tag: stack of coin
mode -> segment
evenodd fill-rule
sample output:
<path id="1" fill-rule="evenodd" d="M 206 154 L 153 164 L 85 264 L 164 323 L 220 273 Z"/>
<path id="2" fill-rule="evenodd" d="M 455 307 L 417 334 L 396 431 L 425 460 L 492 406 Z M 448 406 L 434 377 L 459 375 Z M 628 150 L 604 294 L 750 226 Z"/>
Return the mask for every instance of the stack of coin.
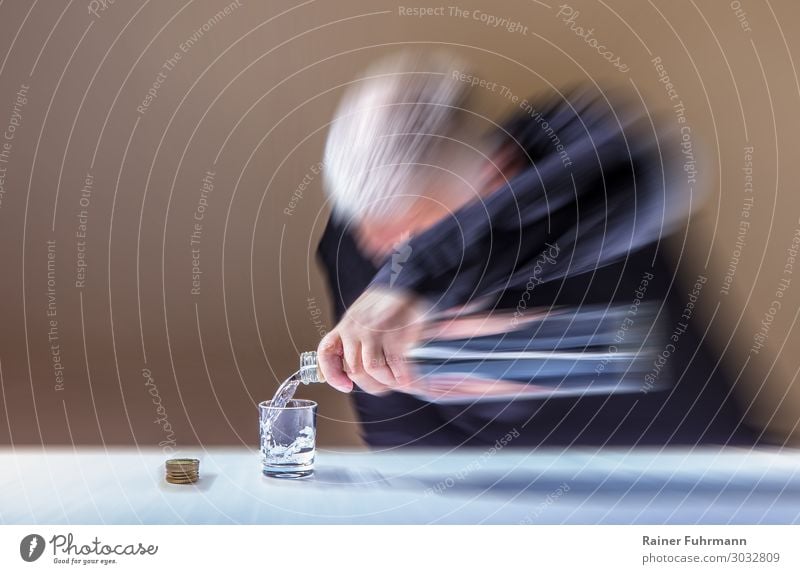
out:
<path id="1" fill-rule="evenodd" d="M 199 478 L 199 460 L 195 459 L 171 459 L 166 461 L 166 481 L 173 484 L 190 484 L 196 482 Z"/>

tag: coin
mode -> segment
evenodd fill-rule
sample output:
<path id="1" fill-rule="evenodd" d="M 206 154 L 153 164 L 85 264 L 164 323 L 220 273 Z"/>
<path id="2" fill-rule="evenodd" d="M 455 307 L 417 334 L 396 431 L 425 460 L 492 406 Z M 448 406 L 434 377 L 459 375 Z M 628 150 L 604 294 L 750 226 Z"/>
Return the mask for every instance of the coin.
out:
<path id="1" fill-rule="evenodd" d="M 166 474 L 165 478 L 167 482 L 174 484 L 190 484 L 196 482 L 199 478 L 199 460 L 195 459 L 170 459 L 165 462 Z"/>
<path id="2" fill-rule="evenodd" d="M 167 474 L 166 479 L 170 481 L 189 481 L 193 482 L 197 480 L 199 477 L 199 475 L 187 476 L 178 476 L 168 475 Z"/>
<path id="3" fill-rule="evenodd" d="M 196 468 L 200 465 L 197 464 L 181 463 L 167 463 L 166 466 L 168 468 Z"/>
<path id="4" fill-rule="evenodd" d="M 198 481 L 195 479 L 181 479 L 169 478 L 169 477 L 166 479 L 168 483 L 175 484 L 183 485 L 186 484 L 192 484 Z"/>

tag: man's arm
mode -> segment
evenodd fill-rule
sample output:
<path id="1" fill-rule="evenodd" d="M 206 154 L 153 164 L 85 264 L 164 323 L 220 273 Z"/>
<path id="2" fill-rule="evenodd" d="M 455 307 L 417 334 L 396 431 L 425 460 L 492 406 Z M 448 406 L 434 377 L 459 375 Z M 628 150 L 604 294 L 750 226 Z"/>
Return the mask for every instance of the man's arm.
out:
<path id="1" fill-rule="evenodd" d="M 568 161 L 566 166 L 562 155 L 550 154 L 523 172 L 484 200 L 473 202 L 410 241 L 410 255 L 399 271 L 388 264 L 379 270 L 371 285 L 402 288 L 430 299 L 439 309 L 467 303 L 474 297 L 512 287 L 517 280 L 528 280 L 530 263 L 551 244 L 561 241 L 562 258 L 547 269 L 545 280 L 585 271 L 602 262 L 602 240 L 591 246 L 597 257 L 585 257 L 572 263 L 569 249 L 578 242 L 577 233 L 601 222 L 588 220 L 594 212 L 607 210 L 609 201 L 629 203 L 624 208 L 633 215 L 634 191 L 632 182 L 614 181 L 615 189 L 603 189 L 609 174 L 618 177 L 621 172 L 633 173 L 631 164 L 633 160 L 625 134 L 612 118 L 596 119 L 586 112 L 591 122 L 581 126 L 584 131 L 582 137 L 573 136 L 567 147 Z M 575 115 L 569 107 L 557 113 Z M 575 117 L 574 122 L 584 121 Z"/>

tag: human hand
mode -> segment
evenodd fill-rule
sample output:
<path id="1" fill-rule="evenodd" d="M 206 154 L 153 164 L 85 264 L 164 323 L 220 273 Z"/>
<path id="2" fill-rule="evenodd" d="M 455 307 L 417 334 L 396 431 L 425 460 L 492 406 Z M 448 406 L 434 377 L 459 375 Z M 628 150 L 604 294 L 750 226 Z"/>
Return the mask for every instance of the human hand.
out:
<path id="1" fill-rule="evenodd" d="M 379 287 L 370 287 L 355 301 L 335 328 L 322 339 L 317 350 L 318 365 L 326 381 L 337 390 L 350 393 L 354 383 L 368 393 L 378 395 L 394 390 L 403 390 L 413 383 L 410 367 L 403 357 L 407 350 L 418 341 L 422 332 L 424 311 L 421 301 L 414 295 L 404 291 Z"/>

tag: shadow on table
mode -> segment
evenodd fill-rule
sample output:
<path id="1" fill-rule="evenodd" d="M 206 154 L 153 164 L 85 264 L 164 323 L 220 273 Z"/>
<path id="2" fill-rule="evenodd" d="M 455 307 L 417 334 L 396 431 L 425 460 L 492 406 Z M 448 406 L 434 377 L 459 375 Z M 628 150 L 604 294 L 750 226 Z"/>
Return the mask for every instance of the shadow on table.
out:
<path id="1" fill-rule="evenodd" d="M 423 495 L 456 496 L 487 495 L 505 498 L 522 496 L 538 497 L 567 493 L 584 497 L 604 496 L 683 497 L 689 496 L 702 498 L 721 496 L 739 500 L 758 495 L 766 495 L 787 500 L 800 501 L 800 478 L 782 476 L 774 477 L 760 475 L 734 476 L 682 475 L 674 476 L 652 473 L 617 472 L 612 474 L 582 471 L 567 472 L 550 469 L 546 473 L 522 472 L 517 469 L 474 472 L 468 475 L 457 473 L 439 476 L 385 475 L 371 468 L 326 467 L 317 468 L 313 475 L 298 481 L 288 481 L 300 486 L 304 483 L 311 483 L 318 488 L 339 488 L 373 490 L 395 490 L 416 491 Z"/>

